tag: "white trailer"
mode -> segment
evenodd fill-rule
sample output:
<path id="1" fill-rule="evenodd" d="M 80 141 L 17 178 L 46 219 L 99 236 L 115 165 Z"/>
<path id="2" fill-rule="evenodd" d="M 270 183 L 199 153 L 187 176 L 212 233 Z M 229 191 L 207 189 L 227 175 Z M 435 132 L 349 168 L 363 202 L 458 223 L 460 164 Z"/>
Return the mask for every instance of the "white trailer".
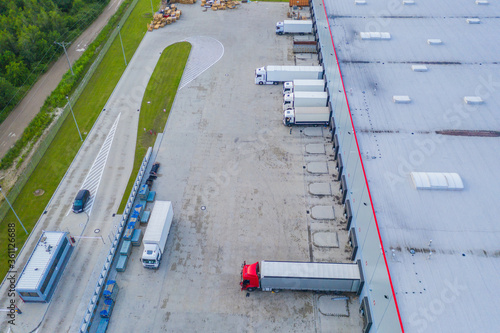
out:
<path id="1" fill-rule="evenodd" d="M 283 87 L 283 95 L 290 93 L 302 91 L 308 91 L 321 92 L 325 91 L 325 84 L 324 80 L 307 80 L 297 79 L 292 81 L 284 82 Z"/>
<path id="2" fill-rule="evenodd" d="M 324 75 L 322 66 L 264 66 L 266 67 L 257 68 L 255 71 L 255 84 L 263 85 L 264 84 L 273 84 L 277 85 L 281 82 L 289 81 L 293 81 L 295 79 L 315 79 L 313 80 L 323 79 L 323 75 Z"/>
<path id="3" fill-rule="evenodd" d="M 352 292 L 359 293 L 363 287 L 364 281 L 362 273 L 360 260 L 356 263 L 330 263 L 296 262 L 262 261 L 249 265 L 244 264 L 241 275 L 241 280 L 240 284 L 243 290 L 253 291 L 259 289 L 263 291 L 298 290 L 325 291 Z"/>
<path id="4" fill-rule="evenodd" d="M 144 249 L 142 259 L 143 267 L 156 269 L 159 267 L 161 259 L 164 253 L 165 247 L 174 215 L 171 201 L 156 201 L 143 238 Z"/>
<path id="5" fill-rule="evenodd" d="M 312 20 L 284 20 L 284 21 L 276 23 L 276 34 L 280 35 L 288 33 L 293 34 L 293 33 L 308 34 L 312 34 Z"/>
<path id="6" fill-rule="evenodd" d="M 328 125 L 331 117 L 329 107 L 298 107 L 293 109 L 288 109 L 283 112 L 283 123 L 285 126 L 298 125 Z"/>
<path id="7" fill-rule="evenodd" d="M 327 106 L 328 102 L 328 92 L 321 92 L 300 91 L 284 95 L 283 110 L 291 108 L 302 107 L 323 107 Z"/>

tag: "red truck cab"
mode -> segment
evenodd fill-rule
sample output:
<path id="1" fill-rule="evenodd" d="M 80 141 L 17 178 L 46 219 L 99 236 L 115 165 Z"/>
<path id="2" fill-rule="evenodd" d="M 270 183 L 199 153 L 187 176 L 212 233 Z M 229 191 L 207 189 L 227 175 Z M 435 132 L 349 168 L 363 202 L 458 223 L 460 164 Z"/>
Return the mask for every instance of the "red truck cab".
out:
<path id="1" fill-rule="evenodd" d="M 259 262 L 250 265 L 246 265 L 245 261 L 242 266 L 240 286 L 241 286 L 241 290 L 253 291 L 259 288 Z"/>

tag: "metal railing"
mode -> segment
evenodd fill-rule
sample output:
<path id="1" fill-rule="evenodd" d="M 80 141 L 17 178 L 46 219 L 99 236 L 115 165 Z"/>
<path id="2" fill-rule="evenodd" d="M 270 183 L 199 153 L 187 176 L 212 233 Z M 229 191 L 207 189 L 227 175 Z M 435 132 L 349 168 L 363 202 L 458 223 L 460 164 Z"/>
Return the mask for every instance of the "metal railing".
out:
<path id="1" fill-rule="evenodd" d="M 153 149 L 150 146 L 144 158 L 129 197 L 121 220 L 102 269 L 91 299 L 85 313 L 80 327 L 79 332 L 83 333 L 88 331 L 92 323 L 93 318 L 96 312 L 98 301 L 102 293 L 106 281 L 112 266 L 113 261 L 115 257 L 119 243 L 125 229 L 129 214 L 132 211 L 134 202 L 140 187 L 147 168 L 150 157 Z"/>

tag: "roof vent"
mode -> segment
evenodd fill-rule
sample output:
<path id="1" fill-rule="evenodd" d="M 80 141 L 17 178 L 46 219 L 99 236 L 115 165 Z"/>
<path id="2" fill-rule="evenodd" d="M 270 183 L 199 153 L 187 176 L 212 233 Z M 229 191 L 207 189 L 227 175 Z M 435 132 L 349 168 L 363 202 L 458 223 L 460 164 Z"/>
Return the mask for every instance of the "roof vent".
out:
<path id="1" fill-rule="evenodd" d="M 411 177 L 413 182 L 416 189 L 426 189 L 449 190 L 461 190 L 464 188 L 462 180 L 460 176 L 456 173 L 444 173 L 422 172 L 411 172 Z"/>
<path id="2" fill-rule="evenodd" d="M 475 1 L 476 5 L 488 5 L 489 3 L 489 1 L 485 0 L 477 0 Z"/>
<path id="3" fill-rule="evenodd" d="M 464 98 L 464 102 L 467 104 L 482 104 L 484 102 L 481 97 L 477 96 L 465 96 Z"/>
<path id="4" fill-rule="evenodd" d="M 390 33 L 386 32 L 360 32 L 360 35 L 361 39 L 366 40 L 376 40 L 383 39 L 387 40 L 391 39 L 391 37 Z"/>
<path id="5" fill-rule="evenodd" d="M 393 96 L 393 102 L 396 103 L 400 104 L 405 103 L 410 103 L 411 101 L 410 97 L 409 96 L 405 96 L 401 95 L 402 96 L 395 96 L 397 95 Z"/>
<path id="6" fill-rule="evenodd" d="M 430 45 L 439 45 L 443 43 L 441 39 L 428 39 L 427 42 Z"/>
<path id="7" fill-rule="evenodd" d="M 417 72 L 424 72 L 428 71 L 428 70 L 427 66 L 423 65 L 412 65 L 411 67 L 412 71 Z"/>
<path id="8" fill-rule="evenodd" d="M 366 1 L 364 0 L 355 0 L 355 4 L 358 5 L 365 5 L 366 3 Z"/>
<path id="9" fill-rule="evenodd" d="M 481 22 L 480 19 L 476 18 L 470 18 L 466 19 L 466 22 L 469 24 L 479 24 Z"/>
<path id="10" fill-rule="evenodd" d="M 403 5 L 414 5 L 415 3 L 415 1 L 411 0 L 404 0 L 403 3 Z"/>

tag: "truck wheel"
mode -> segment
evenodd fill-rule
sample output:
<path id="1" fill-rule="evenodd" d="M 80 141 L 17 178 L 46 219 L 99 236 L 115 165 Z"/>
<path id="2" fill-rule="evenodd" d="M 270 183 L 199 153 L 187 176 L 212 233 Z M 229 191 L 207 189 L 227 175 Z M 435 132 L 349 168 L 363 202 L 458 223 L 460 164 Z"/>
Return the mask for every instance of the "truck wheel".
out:
<path id="1" fill-rule="evenodd" d="M 272 290 L 274 293 L 278 293 L 282 291 L 279 289 L 274 289 Z"/>
<path id="2" fill-rule="evenodd" d="M 252 287 L 251 288 L 247 288 L 247 291 L 252 292 L 256 290 L 256 288 Z"/>
<path id="3" fill-rule="evenodd" d="M 261 81 L 257 84 L 262 85 L 263 85 L 263 82 Z"/>
<path id="4" fill-rule="evenodd" d="M 278 82 L 273 82 L 274 85 L 278 85 L 280 83 Z"/>

